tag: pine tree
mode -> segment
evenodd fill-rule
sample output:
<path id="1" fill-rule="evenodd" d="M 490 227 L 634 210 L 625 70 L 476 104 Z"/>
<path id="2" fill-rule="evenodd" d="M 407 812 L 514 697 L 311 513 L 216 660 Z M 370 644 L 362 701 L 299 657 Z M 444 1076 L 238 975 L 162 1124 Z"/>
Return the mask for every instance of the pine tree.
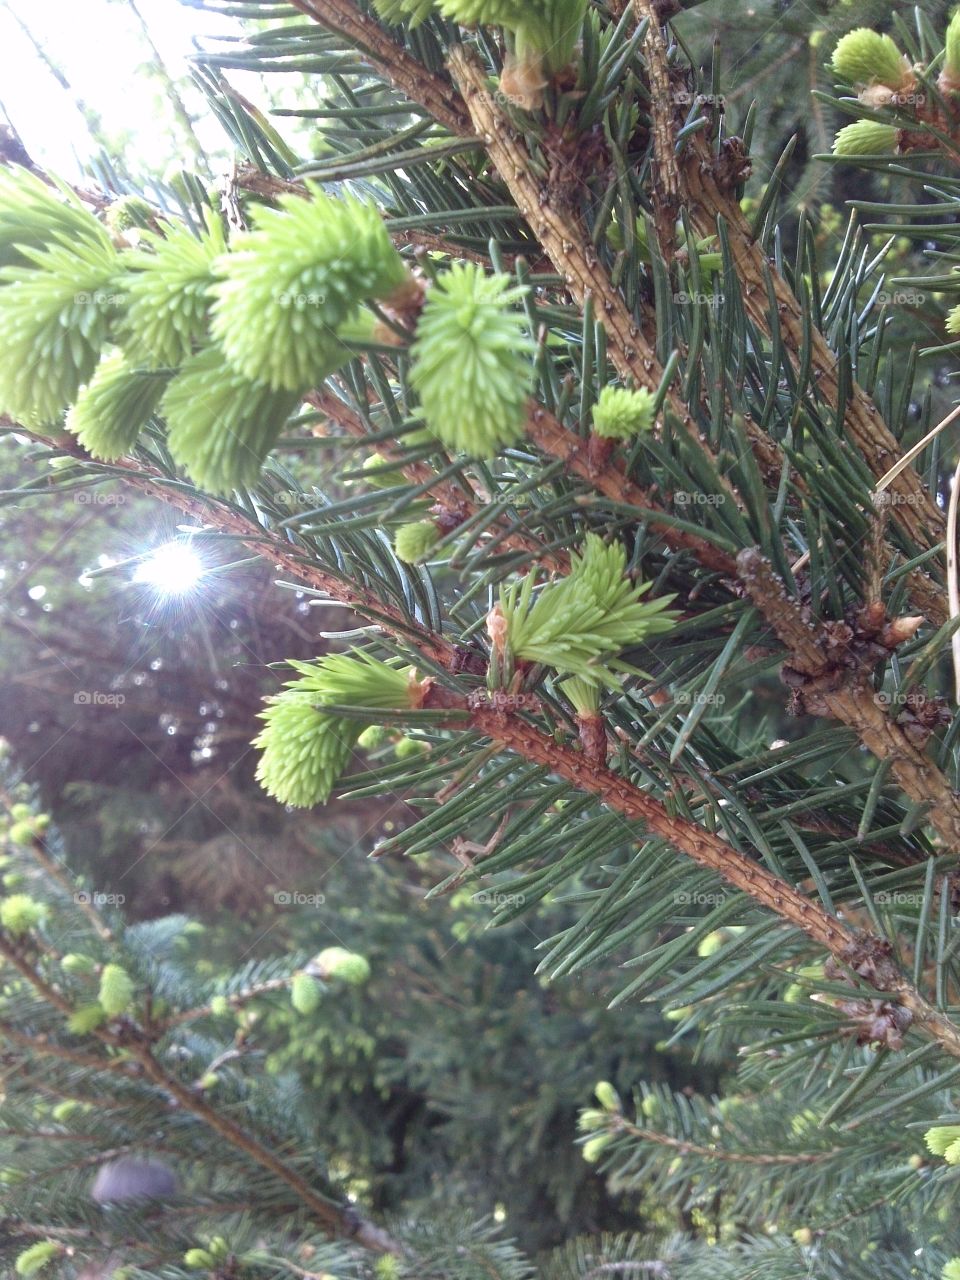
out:
<path id="1" fill-rule="evenodd" d="M 207 95 L 244 157 L 220 193 L 186 174 L 137 235 L 116 234 L 76 192 L 15 169 L 0 176 L 0 402 L 8 429 L 98 476 L 162 498 L 229 546 L 250 548 L 302 590 L 353 609 L 358 623 L 344 652 L 299 662 L 254 727 L 264 789 L 297 808 L 397 792 L 420 814 L 378 853 L 450 856 L 437 890 L 475 888 L 501 927 L 561 894 L 578 907 L 576 920 L 542 943 L 541 973 L 559 984 L 616 955 L 624 974 L 610 1001 L 629 1020 L 639 999 L 656 1000 L 707 1060 L 741 1065 L 719 1100 L 645 1085 L 641 1063 L 629 1097 L 602 1080 L 582 1111 L 582 1157 L 645 1208 L 651 1233 L 584 1239 L 536 1262 L 540 1275 L 931 1277 L 960 1275 L 960 1238 L 949 1211 L 960 1140 L 952 1093 L 960 1056 L 955 861 L 959 839 L 956 500 L 939 390 L 896 325 L 916 297 L 936 326 L 922 355 L 945 362 L 954 348 L 960 21 L 854 29 L 820 47 L 839 124 L 830 163 L 869 170 L 881 187 L 832 247 L 812 211 L 782 217 L 788 155 L 751 155 L 757 107 L 726 113 L 718 67 L 708 77 L 653 0 L 475 0 L 196 0 L 197 7 L 262 21 L 243 48 L 205 55 Z M 206 1024 L 282 987 L 301 1013 L 332 997 L 326 985 L 363 975 L 363 958 L 303 958 L 241 975 L 223 991 L 200 991 L 176 956 L 176 922 L 138 930 L 86 922 L 28 879 L 0 904 L 15 1133 L 31 1143 L 30 1181 L 14 1183 L 1 1246 L 23 1275 L 70 1267 L 80 1238 L 143 1276 L 525 1276 L 529 1263 L 469 1214 L 381 1226 L 348 1207 L 281 1080 L 251 1080 Z M 80 1105 L 52 1119 L 96 1151 L 161 1156 L 160 1115 L 191 1163 L 220 1171 L 171 1208 L 91 1210 L 40 1121 L 49 1096 Z M 232 66 L 321 76 L 322 157 L 292 163 L 288 145 L 221 78 Z M 886 286 L 886 226 L 936 259 Z M 299 469 L 318 447 L 329 457 L 329 492 L 308 496 Z M 30 813 L 14 814 L 9 839 L 44 859 L 45 841 Z"/>

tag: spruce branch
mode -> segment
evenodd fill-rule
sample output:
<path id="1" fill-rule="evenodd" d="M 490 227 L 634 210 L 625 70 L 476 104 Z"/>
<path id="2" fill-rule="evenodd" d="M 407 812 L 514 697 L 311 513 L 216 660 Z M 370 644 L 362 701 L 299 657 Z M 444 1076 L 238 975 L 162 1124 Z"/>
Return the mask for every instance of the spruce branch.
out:
<path id="1" fill-rule="evenodd" d="M 653 348 L 611 281 L 578 222 L 565 210 L 557 206 L 533 171 L 530 157 L 523 139 L 488 87 L 486 77 L 473 52 L 460 45 L 449 54 L 448 65 L 466 103 L 476 131 L 518 207 L 560 275 L 573 298 L 581 307 L 590 296 L 609 339 L 609 356 L 622 377 L 633 379 L 637 386 L 657 391 L 664 373 Z M 692 436 L 698 434 L 687 407 L 671 389 L 665 402 L 679 421 Z"/>
<path id="2" fill-rule="evenodd" d="M 676 221 L 681 201 L 681 179 L 677 158 L 671 87 L 666 45 L 663 37 L 659 12 L 652 0 L 633 0 L 634 10 L 639 21 L 648 23 L 642 46 L 649 82 L 654 164 L 651 191 L 654 208 L 654 224 L 661 253 L 667 265 L 673 260 L 676 238 Z"/>
<path id="3" fill-rule="evenodd" d="M 607 808 L 641 825 L 790 925 L 803 932 L 878 991 L 895 996 L 919 1026 L 953 1056 L 960 1057 L 960 1031 L 907 980 L 890 958 L 887 941 L 862 931 L 852 931 L 821 906 L 705 828 L 669 812 L 664 804 L 611 770 L 586 761 L 581 751 L 538 729 L 526 721 L 432 685 L 423 707 L 470 713 L 466 722 L 502 747 L 543 766 L 581 790 L 597 797 Z M 407 621 L 363 588 L 318 569 L 292 553 L 277 535 L 261 528 L 254 530 L 246 519 L 214 502 L 205 502 L 163 482 L 160 474 L 131 459 L 117 466 L 126 479 L 196 519 L 214 523 L 219 530 L 235 536 L 282 567 L 296 579 L 323 592 L 380 625 L 435 664 L 453 673 L 460 668 L 457 646 L 427 628 Z M 821 654 L 807 625 L 791 617 L 783 637 L 798 646 L 802 662 L 822 664 Z M 919 764 L 924 771 L 931 766 L 922 755 Z"/>
<path id="4" fill-rule="evenodd" d="M 422 106 L 454 135 L 468 138 L 472 130 L 461 100 L 441 77 L 428 70 L 394 41 L 374 19 L 360 12 L 350 0 L 289 0 L 292 6 L 327 29 L 345 37 L 358 48 L 368 54 L 377 70 L 406 97 Z"/>
<path id="5" fill-rule="evenodd" d="M 718 177 L 716 160 L 705 141 L 694 137 L 685 153 L 683 170 L 693 225 L 701 236 L 715 236 L 718 220 L 725 224 L 747 314 L 761 332 L 769 333 L 767 280 L 772 281 L 784 347 L 796 368 L 805 343 L 803 312 L 799 301 L 783 277 L 766 258 L 736 200 Z M 853 382 L 844 411 L 844 424 L 871 470 L 878 479 L 888 471 L 900 454 L 899 445 L 883 422 L 877 407 L 859 385 Z M 944 517 L 912 468 L 906 468 L 891 485 L 898 498 L 893 507 L 894 516 L 920 547 L 926 549 L 943 537 Z M 811 371 L 819 394 L 833 408 L 841 403 L 837 360 L 819 329 L 812 327 Z M 933 621 L 945 620 L 941 595 L 934 584 L 915 574 L 912 585 L 918 604 Z"/>
<path id="6" fill-rule="evenodd" d="M 960 847 L 960 799 L 936 764 L 914 744 L 887 709 L 883 707 L 869 681 L 868 657 L 856 653 L 849 642 L 854 638 L 846 624 L 823 624 L 806 618 L 761 553 L 756 548 L 743 550 L 738 557 L 739 575 L 759 612 L 766 618 L 791 656 L 785 677 L 796 688 L 806 710 L 832 717 L 854 729 L 865 746 L 880 760 L 887 760 L 901 788 L 916 803 L 929 805 L 929 820 L 951 850 Z"/>
<path id="7" fill-rule="evenodd" d="M 818 1164 L 843 1154 L 843 1147 L 820 1152 L 774 1153 L 740 1152 L 705 1146 L 650 1129 L 632 1124 L 621 1115 L 612 1115 L 609 1120 L 609 1128 L 614 1132 L 621 1132 L 642 1141 L 669 1148 L 683 1155 L 696 1155 L 710 1161 L 751 1165 L 759 1167 L 794 1166 Z"/>
<path id="8" fill-rule="evenodd" d="M 540 404 L 531 402 L 527 419 L 526 434 L 546 455 L 567 462 L 572 472 L 585 480 L 607 498 L 635 509 L 638 515 L 643 514 L 668 547 L 690 552 L 704 568 L 729 576 L 736 571 L 734 559 L 708 539 L 661 519 L 668 514 L 653 494 L 630 479 L 615 459 L 598 460 L 592 456 L 586 442 L 561 423 Z"/>
<path id="9" fill-rule="evenodd" d="M 187 1087 L 163 1068 L 147 1045 L 134 1045 L 131 1050 L 132 1055 L 148 1078 L 235 1148 L 245 1154 L 293 1190 L 304 1206 L 310 1210 L 332 1238 L 347 1238 L 378 1254 L 403 1255 L 403 1247 L 385 1231 L 365 1219 L 352 1208 L 341 1206 L 319 1193 L 296 1171 L 229 1117 L 206 1102 L 201 1095 Z"/>

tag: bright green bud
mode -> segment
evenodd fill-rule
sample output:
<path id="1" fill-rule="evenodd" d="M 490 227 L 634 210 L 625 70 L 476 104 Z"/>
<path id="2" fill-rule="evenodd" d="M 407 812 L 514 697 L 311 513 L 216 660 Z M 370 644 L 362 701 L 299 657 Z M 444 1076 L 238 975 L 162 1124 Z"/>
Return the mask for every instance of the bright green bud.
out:
<path id="1" fill-rule="evenodd" d="M 334 200 L 318 186 L 308 183 L 309 200 L 291 195 L 280 197 L 279 208 L 260 208 L 253 214 L 256 230 L 238 236 L 231 252 L 220 257 L 216 268 L 222 280 L 215 288 L 213 332 L 234 368 L 248 378 L 275 387 L 299 392 L 323 379 L 344 358 L 336 333 L 344 323 L 355 319 L 361 303 L 374 299 L 385 299 L 400 290 L 408 279 L 407 269 L 393 245 L 377 209 L 354 198 Z"/>
<path id="2" fill-rule="evenodd" d="M 627 440 L 652 428 L 655 420 L 655 395 L 646 389 L 632 390 L 611 386 L 603 388 L 593 409 L 593 430 L 599 437 Z"/>
<path id="3" fill-rule="evenodd" d="M 954 1258 L 947 1262 L 944 1267 L 942 1273 L 942 1280 L 960 1280 L 960 1258 Z"/>
<path id="4" fill-rule="evenodd" d="M 571 702 L 578 716 L 587 719 L 596 718 L 599 713 L 601 689 L 595 684 L 576 676 L 570 676 L 560 682 L 560 686 Z"/>
<path id="5" fill-rule="evenodd" d="M 813 1233 L 809 1227 L 803 1227 L 793 1231 L 793 1238 L 794 1242 L 803 1247 L 811 1245 L 813 1241 Z"/>
<path id="6" fill-rule="evenodd" d="M 895 153 L 898 145 L 898 130 L 893 126 L 879 123 L 869 120 L 860 120 L 841 129 L 834 140 L 833 153 L 840 156 L 882 155 Z"/>
<path id="7" fill-rule="evenodd" d="M 523 437 L 527 399 L 532 385 L 534 344 L 525 332 L 526 318 L 515 307 L 526 291 L 513 285 L 507 275 L 486 275 L 476 263 L 455 264 L 429 291 L 417 326 L 411 380 L 419 395 L 427 426 L 448 448 L 481 458 L 490 458 L 505 446 L 517 443 Z"/>
<path id="8" fill-rule="evenodd" d="M 587 534 L 582 557 L 572 556 L 569 576 L 544 586 L 534 602 L 535 573 L 500 591 L 500 612 L 507 621 L 507 646 L 516 657 L 555 668 L 562 673 L 576 675 L 590 683 L 619 687 L 613 673 L 626 668 L 616 662 L 616 654 L 626 647 L 673 628 L 675 615 L 665 612 L 670 598 L 642 601 L 650 584 L 634 585 L 626 575 L 626 552 L 620 543 L 605 545 L 599 535 Z"/>
<path id="9" fill-rule="evenodd" d="M 28 425 L 56 424 L 63 410 L 75 400 L 81 386 L 89 381 L 98 363 L 117 300 L 114 282 L 118 273 L 118 256 L 108 241 L 87 240 L 64 245 L 54 244 L 42 251 L 23 249 L 31 268 L 9 267 L 0 271 L 0 405 L 0 409 Z"/>
<path id="10" fill-rule="evenodd" d="M 58 1123 L 63 1123 L 67 1121 L 72 1114 L 82 1109 L 82 1105 L 79 1101 L 72 1099 L 68 1099 L 56 1105 L 52 1110 L 51 1114 L 53 1119 Z"/>
<path id="11" fill-rule="evenodd" d="M 290 662 L 290 666 L 300 673 L 303 687 L 315 691 L 317 705 L 338 704 L 386 710 L 412 709 L 419 706 L 420 686 L 415 680 L 412 668 L 391 666 L 359 650 L 353 650 L 349 653 L 328 655 L 318 663 Z"/>
<path id="12" fill-rule="evenodd" d="M 440 534 L 435 524 L 430 519 L 401 525 L 394 534 L 394 548 L 397 558 L 406 563 L 415 564 L 426 558 L 439 540 Z"/>
<path id="13" fill-rule="evenodd" d="M 266 723 L 252 744 L 263 752 L 256 771 L 256 778 L 265 791 L 283 804 L 306 808 L 326 803 L 335 784 L 349 761 L 360 727 L 355 721 L 325 714 L 316 707 L 316 694 L 296 687 L 303 682 L 297 682 L 281 694 L 267 700 L 267 709 L 258 716 Z"/>
<path id="14" fill-rule="evenodd" d="M 960 1164 L 960 1126 L 938 1126 L 927 1130 L 925 1134 L 925 1141 L 932 1154 L 943 1157 L 949 1165 Z"/>
<path id="15" fill-rule="evenodd" d="M 2 877 L 2 883 L 4 888 L 17 888 L 25 882 L 25 876 L 19 872 L 7 872 Z"/>
<path id="16" fill-rule="evenodd" d="M 960 334 L 960 304 L 949 312 L 946 319 L 946 331 L 952 335 Z"/>
<path id="17" fill-rule="evenodd" d="M 397 741 L 394 746 L 394 755 L 397 760 L 409 759 L 426 754 L 429 750 L 429 746 L 421 740 L 405 736 Z"/>
<path id="18" fill-rule="evenodd" d="M 8 835 L 11 842 L 15 844 L 26 846 L 32 844 L 36 834 L 32 820 L 26 820 L 14 823 L 10 828 Z"/>
<path id="19" fill-rule="evenodd" d="M 15 936 L 21 936 L 40 924 L 46 914 L 46 906 L 25 894 L 14 894 L 0 900 L 0 925 L 7 932 Z"/>
<path id="20" fill-rule="evenodd" d="M 62 956 L 61 967 L 67 973 L 77 975 L 88 975 L 94 972 L 96 965 L 95 959 L 82 953 L 69 953 Z"/>
<path id="21" fill-rule="evenodd" d="M 623 1107 L 619 1096 L 613 1085 L 606 1081 L 600 1081 L 595 1088 L 595 1094 L 602 1107 L 609 1112 L 620 1112 Z"/>
<path id="22" fill-rule="evenodd" d="M 311 963 L 323 977 L 338 979 L 350 985 L 363 985 L 369 980 L 371 973 L 370 965 L 365 957 L 341 947 L 332 947 L 322 950 Z"/>
<path id="23" fill-rule="evenodd" d="M 584 1145 L 582 1149 L 583 1159 L 589 1163 L 596 1163 L 600 1158 L 603 1152 L 609 1145 L 612 1139 L 612 1135 L 605 1133 L 596 1136 L 588 1140 Z"/>
<path id="24" fill-rule="evenodd" d="M 135 990 L 134 983 L 124 968 L 116 964 L 106 964 L 102 970 L 98 997 L 100 1005 L 108 1016 L 115 1017 L 127 1011 L 132 1003 Z"/>
<path id="25" fill-rule="evenodd" d="M 292 979 L 290 989 L 291 1006 L 302 1015 L 311 1015 L 320 1004 L 322 992 L 319 983 L 307 973 L 299 972 Z"/>
<path id="26" fill-rule="evenodd" d="M 514 33 L 518 58 L 529 60 L 538 54 L 542 55 L 548 71 L 556 71 L 566 65 L 572 57 L 587 7 L 586 0 L 438 0 L 438 6 L 443 16 L 464 25 L 498 25 Z"/>
<path id="27" fill-rule="evenodd" d="M 648 1095 L 642 1100 L 640 1110 L 644 1117 L 648 1119 L 654 1119 L 659 1113 L 661 1109 L 660 1102 L 656 1095 Z"/>
<path id="28" fill-rule="evenodd" d="M 383 21 L 395 25 L 406 24 L 411 30 L 415 28 L 429 16 L 433 10 L 434 6 L 433 0 L 373 0 L 374 8 Z"/>
<path id="29" fill-rule="evenodd" d="M 68 1030 L 73 1034 L 80 1035 L 88 1034 L 97 1028 L 106 1020 L 107 1014 L 98 1002 L 78 1007 L 67 1021 Z"/>
<path id="30" fill-rule="evenodd" d="M 121 352 L 114 352 L 102 360 L 89 384 L 81 390 L 76 402 L 67 414 L 66 427 L 95 458 L 111 462 L 129 451 L 158 406 L 169 379 L 168 375 L 134 368 L 129 365 Z"/>
<path id="31" fill-rule="evenodd" d="M 387 465 L 382 457 L 376 453 L 364 459 L 363 469 L 366 474 L 364 478 L 366 484 L 375 489 L 386 489 L 403 485 L 406 481 L 402 473 L 398 471 L 386 469 Z"/>
<path id="32" fill-rule="evenodd" d="M 944 68 L 948 76 L 953 80 L 960 80 L 960 8 L 954 12 L 948 25 L 945 38 L 945 51 Z"/>
<path id="33" fill-rule="evenodd" d="M 703 938 L 699 943 L 697 949 L 698 956 L 706 958 L 716 954 L 724 945 L 728 939 L 726 933 L 722 930 L 714 930 Z"/>
<path id="34" fill-rule="evenodd" d="M 903 82 L 906 69 L 901 53 L 890 36 L 862 26 L 844 35 L 834 49 L 831 63 L 833 71 L 840 80 L 850 85 L 883 84 L 895 89 Z"/>
<path id="35" fill-rule="evenodd" d="M 50 1262 L 62 1253 L 63 1247 L 59 1243 L 52 1241 L 41 1241 L 29 1247 L 18 1255 L 15 1264 L 15 1271 L 18 1276 L 28 1277 L 37 1274 Z"/>
<path id="36" fill-rule="evenodd" d="M 219 493 L 256 483 L 264 460 L 300 401 L 299 393 L 273 390 L 263 384 L 252 382 L 227 365 L 222 352 L 213 346 L 191 357 L 169 384 L 161 402 L 161 411 L 167 421 L 169 450 L 197 484 L 210 492 Z"/>
<path id="37" fill-rule="evenodd" d="M 578 1117 L 578 1128 L 585 1131 L 592 1131 L 605 1126 L 609 1118 L 607 1112 L 593 1108 L 589 1108 L 581 1111 Z"/>
<path id="38" fill-rule="evenodd" d="M 191 355 L 195 346 L 206 337 L 212 300 L 211 289 L 214 283 L 213 264 L 225 251 L 226 243 L 220 219 L 211 212 L 207 217 L 206 231 L 199 238 L 184 227 L 169 223 L 163 236 L 152 234 L 145 238 L 145 250 L 126 254 L 123 260 L 129 272 L 124 281 L 126 312 L 122 322 L 122 343 L 131 363 L 148 368 L 175 368 Z"/>
<path id="39" fill-rule="evenodd" d="M 212 1016 L 221 1017 L 229 1015 L 230 1011 L 230 1003 L 226 996 L 220 995 L 213 997 L 210 1001 L 210 1011 Z"/>
<path id="40" fill-rule="evenodd" d="M 208 1071 L 199 1079 L 199 1087 L 203 1090 L 210 1090 L 216 1087 L 219 1082 L 219 1077 L 215 1071 Z"/>
<path id="41" fill-rule="evenodd" d="M 32 817 L 32 811 L 29 805 L 19 802 L 12 805 L 10 809 L 10 815 L 16 821 L 24 821 Z"/>
<path id="42" fill-rule="evenodd" d="M 148 228 L 156 212 L 148 203 L 138 196 L 128 195 L 113 202 L 106 211 L 106 223 L 115 232 L 121 232 L 135 228 Z"/>
<path id="43" fill-rule="evenodd" d="M 205 1249 L 199 1248 L 194 1248 L 185 1252 L 183 1261 L 186 1267 L 199 1270 L 213 1267 L 216 1263 L 216 1259 L 212 1253 Z"/>
<path id="44" fill-rule="evenodd" d="M 411 684 L 410 673 L 375 660 L 357 651 L 352 654 L 330 655 L 317 664 L 294 662 L 289 664 L 301 674 L 299 679 L 289 682 L 282 693 L 267 700 L 267 709 L 259 715 L 266 725 L 252 744 L 264 751 L 255 776 L 267 792 L 285 804 L 306 807 L 325 802 L 348 761 L 361 730 L 360 722 L 323 713 L 322 706 L 338 704 L 382 710 L 408 709 L 416 705 L 417 687 Z"/>
<path id="45" fill-rule="evenodd" d="M 50 185 L 24 170 L 15 168 L 0 168 L 0 267 L 16 266 L 22 268 L 34 265 L 28 250 L 42 250 L 54 244 L 65 245 L 72 243 L 101 246 L 108 253 L 111 249 L 109 235 L 97 220 L 70 189 L 56 180 Z"/>
<path id="46" fill-rule="evenodd" d="M 357 740 L 357 745 L 365 751 L 371 751 L 381 746 L 386 739 L 387 735 L 384 725 L 372 724 L 362 731 Z"/>

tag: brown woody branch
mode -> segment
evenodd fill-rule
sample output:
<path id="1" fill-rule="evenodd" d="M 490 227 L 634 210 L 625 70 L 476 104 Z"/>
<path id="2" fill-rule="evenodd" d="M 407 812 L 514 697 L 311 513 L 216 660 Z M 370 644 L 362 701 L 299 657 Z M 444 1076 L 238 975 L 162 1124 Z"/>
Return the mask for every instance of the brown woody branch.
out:
<path id="1" fill-rule="evenodd" d="M 667 52 L 656 7 L 652 0 L 632 0 L 638 20 L 648 22 L 642 45 L 650 89 L 649 109 L 652 123 L 653 175 L 651 190 L 657 239 L 662 255 L 668 264 L 672 261 L 676 238 L 676 219 L 680 208 L 681 192 L 679 167 L 677 159 Z"/>
<path id="2" fill-rule="evenodd" d="M 343 36 L 351 43 L 367 54 L 378 71 L 398 90 L 425 108 L 434 119 L 458 136 L 469 136 L 472 130 L 462 102 L 448 82 L 428 70 L 394 41 L 374 19 L 362 13 L 348 0 L 289 0 L 294 7 L 327 29 Z"/>
<path id="3" fill-rule="evenodd" d="M 890 760 L 891 770 L 905 794 L 914 802 L 929 804 L 929 820 L 952 851 L 960 847 L 960 798 L 931 759 L 912 742 L 891 713 L 880 704 L 869 681 L 869 673 L 860 657 L 837 645 L 823 624 L 806 618 L 796 603 L 788 597 L 782 582 L 757 548 L 743 550 L 738 557 L 738 572 L 757 609 L 766 619 L 790 654 L 789 667 L 801 677 L 799 683 L 791 679 L 801 694 L 805 709 L 836 719 L 854 729 L 865 746 L 880 760 Z"/>

